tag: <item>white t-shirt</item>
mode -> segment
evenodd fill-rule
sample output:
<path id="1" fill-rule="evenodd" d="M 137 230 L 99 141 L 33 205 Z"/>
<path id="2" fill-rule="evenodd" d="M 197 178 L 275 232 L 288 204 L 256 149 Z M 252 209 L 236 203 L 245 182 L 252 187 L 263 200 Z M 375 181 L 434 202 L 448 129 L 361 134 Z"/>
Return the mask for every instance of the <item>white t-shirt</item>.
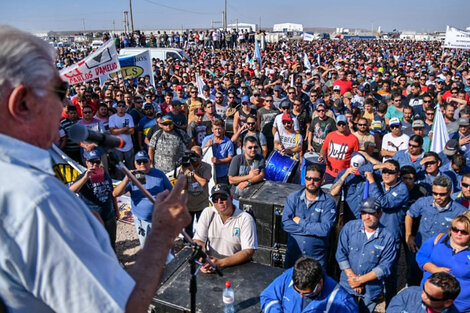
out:
<path id="1" fill-rule="evenodd" d="M 388 133 L 384 135 L 382 142 L 382 149 L 384 150 L 391 151 L 395 152 L 401 150 L 405 150 L 408 148 L 409 136 L 405 134 L 400 135 L 402 136 L 397 137 L 393 137 L 391 133 Z M 384 156 L 383 161 L 386 161 L 393 158 L 390 157 L 385 157 Z"/>
<path id="2" fill-rule="evenodd" d="M 274 141 L 276 141 L 282 143 L 283 147 L 286 149 L 291 149 L 296 147 L 300 145 L 302 145 L 303 139 L 302 135 L 301 134 L 293 133 L 288 133 L 284 131 L 281 135 L 280 132 L 276 132 L 275 136 L 274 137 Z M 298 160 L 299 158 L 299 153 L 296 153 L 295 156 Z M 296 139 L 297 136 L 297 141 Z"/>
<path id="3" fill-rule="evenodd" d="M 133 120 L 132 116 L 126 113 L 122 116 L 122 117 L 117 114 L 114 114 L 109 117 L 109 128 L 120 128 L 129 127 L 133 128 L 135 126 Z M 130 134 L 119 134 L 121 135 L 117 135 L 125 142 L 125 144 L 123 148 L 116 148 L 116 150 L 123 152 L 127 152 L 133 148 L 132 138 Z"/>
<path id="4" fill-rule="evenodd" d="M 284 127 L 282 121 L 282 117 L 284 113 L 281 113 L 276 116 L 273 123 L 273 127 L 277 129 L 280 134 L 283 135 L 285 131 L 284 132 Z M 295 132 L 300 130 L 299 122 L 297 118 L 292 114 L 291 113 L 292 120 L 293 118 L 293 124 Z"/>

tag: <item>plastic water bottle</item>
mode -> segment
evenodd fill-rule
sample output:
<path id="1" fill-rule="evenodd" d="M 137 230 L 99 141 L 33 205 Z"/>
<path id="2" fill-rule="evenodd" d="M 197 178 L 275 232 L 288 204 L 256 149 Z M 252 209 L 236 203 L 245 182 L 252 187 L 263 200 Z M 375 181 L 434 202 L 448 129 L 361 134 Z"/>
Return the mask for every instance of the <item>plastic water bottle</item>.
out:
<path id="1" fill-rule="evenodd" d="M 234 292 L 231 286 L 231 285 L 230 281 L 226 281 L 225 286 L 223 293 L 224 313 L 233 313 L 235 312 L 234 303 Z"/>

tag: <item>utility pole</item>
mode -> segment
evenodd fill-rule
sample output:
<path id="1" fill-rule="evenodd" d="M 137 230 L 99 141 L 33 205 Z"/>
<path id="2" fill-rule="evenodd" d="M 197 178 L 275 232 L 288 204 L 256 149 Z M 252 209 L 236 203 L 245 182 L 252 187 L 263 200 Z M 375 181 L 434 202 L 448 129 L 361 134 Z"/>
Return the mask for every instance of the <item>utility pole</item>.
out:
<path id="1" fill-rule="evenodd" d="M 132 5 L 132 0 L 129 0 L 130 12 L 130 18 L 131 30 L 133 34 L 134 32 L 134 25 L 133 20 Z"/>
<path id="2" fill-rule="evenodd" d="M 225 0 L 224 16 L 223 23 L 224 30 L 227 30 L 227 0 Z"/>
<path id="3" fill-rule="evenodd" d="M 259 18 L 259 31 L 261 31 L 261 15 Z"/>
<path id="4" fill-rule="evenodd" d="M 83 31 L 85 32 L 86 31 L 85 26 L 85 18 L 82 18 Z"/>
<path id="5" fill-rule="evenodd" d="M 113 34 L 117 33 L 116 32 L 115 24 L 115 20 L 113 18 Z"/>
<path id="6" fill-rule="evenodd" d="M 236 20 L 236 29 L 238 33 L 238 17 Z"/>
<path id="7" fill-rule="evenodd" d="M 128 11 L 124 11 L 123 13 L 124 15 L 123 14 L 124 21 L 123 19 L 124 27 L 124 32 L 127 33 L 129 32 L 128 25 Z"/>

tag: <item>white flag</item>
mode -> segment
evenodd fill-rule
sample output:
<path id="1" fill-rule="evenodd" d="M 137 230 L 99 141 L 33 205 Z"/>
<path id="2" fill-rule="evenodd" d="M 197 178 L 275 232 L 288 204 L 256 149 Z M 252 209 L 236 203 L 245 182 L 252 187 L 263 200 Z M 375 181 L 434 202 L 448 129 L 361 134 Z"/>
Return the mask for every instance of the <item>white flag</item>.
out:
<path id="1" fill-rule="evenodd" d="M 306 41 L 313 41 L 314 39 L 314 35 L 309 33 L 304 32 L 303 35 L 303 40 Z"/>
<path id="2" fill-rule="evenodd" d="M 100 76 L 115 72 L 121 69 L 116 50 L 115 45 L 113 40 L 109 40 L 86 58 L 60 71 L 60 75 L 63 81 L 65 81 L 71 85 L 88 81 L 100 77 Z"/>
<path id="3" fill-rule="evenodd" d="M 438 153 L 442 152 L 446 144 L 449 139 L 449 137 L 443 116 L 439 104 L 436 107 L 436 113 L 434 119 L 433 126 L 432 130 L 433 134 L 430 151 L 434 151 L 434 152 Z"/>
<path id="4" fill-rule="evenodd" d="M 197 72 L 196 74 L 196 82 L 198 89 L 198 96 L 202 97 L 203 95 L 203 87 L 206 85 L 203 80 Z"/>
<path id="5" fill-rule="evenodd" d="M 257 39 L 255 42 L 255 50 L 254 55 L 255 53 L 254 57 L 258 62 L 260 66 L 261 69 L 262 67 L 262 59 L 260 51 L 259 43 Z"/>
<path id="6" fill-rule="evenodd" d="M 306 53 L 304 53 L 304 67 L 308 69 L 309 70 L 313 69 L 312 68 L 312 66 L 310 62 Z"/>
<path id="7" fill-rule="evenodd" d="M 470 49 L 470 31 L 466 31 L 458 29 L 454 27 L 447 26 L 447 28 L 444 42 L 442 46 L 444 48 L 451 48 Z"/>

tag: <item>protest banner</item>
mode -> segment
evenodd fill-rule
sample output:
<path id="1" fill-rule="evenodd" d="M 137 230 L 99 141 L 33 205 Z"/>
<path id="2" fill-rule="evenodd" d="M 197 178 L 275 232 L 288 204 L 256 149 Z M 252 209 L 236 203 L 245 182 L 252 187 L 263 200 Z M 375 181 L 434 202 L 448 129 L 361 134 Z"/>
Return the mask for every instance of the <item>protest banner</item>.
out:
<path id="1" fill-rule="evenodd" d="M 447 26 L 447 28 L 444 42 L 442 46 L 444 48 L 453 48 L 466 49 L 470 49 L 470 31 L 466 31 L 455 28 L 456 27 Z"/>
<path id="2" fill-rule="evenodd" d="M 121 74 L 123 79 L 135 79 L 149 75 L 150 77 L 150 84 L 155 86 L 154 77 L 152 69 L 152 64 L 149 50 L 143 52 L 131 55 L 118 56 L 118 58 L 121 70 Z M 106 79 L 111 78 L 115 78 L 113 77 L 119 73 L 118 71 L 113 73 L 108 73 L 104 75 L 100 75 L 100 84 L 102 85 Z"/>
<path id="3" fill-rule="evenodd" d="M 84 59 L 60 71 L 60 75 L 62 79 L 70 84 L 75 84 L 85 82 L 116 71 L 120 70 L 120 65 L 118 59 L 118 55 L 113 40 L 109 40 L 103 45 Z"/>
<path id="4" fill-rule="evenodd" d="M 313 41 L 314 39 L 314 35 L 309 33 L 304 32 L 303 35 L 303 40 L 306 41 Z"/>

